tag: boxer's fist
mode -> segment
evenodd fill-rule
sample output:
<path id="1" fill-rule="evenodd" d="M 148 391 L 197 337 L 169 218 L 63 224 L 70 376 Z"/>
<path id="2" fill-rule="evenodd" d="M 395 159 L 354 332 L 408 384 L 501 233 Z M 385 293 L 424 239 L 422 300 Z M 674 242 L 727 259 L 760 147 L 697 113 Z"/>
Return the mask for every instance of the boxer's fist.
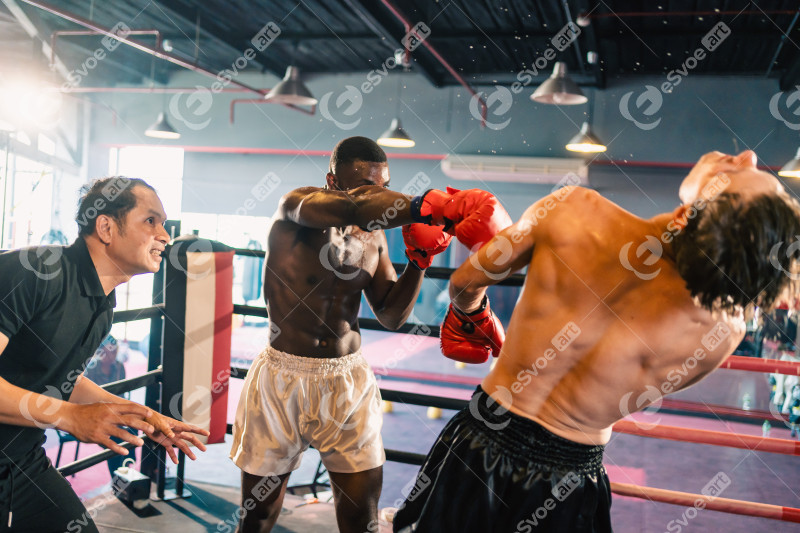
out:
<path id="1" fill-rule="evenodd" d="M 473 189 L 462 191 L 447 186 L 447 192 L 430 190 L 412 201 L 412 216 L 418 221 L 430 224 L 445 225 L 445 230 L 457 237 L 459 241 L 471 249 L 486 243 L 500 231 L 511 225 L 511 219 L 496 197 L 489 192 L 478 189 Z"/>
<path id="2" fill-rule="evenodd" d="M 406 246 L 406 255 L 410 262 L 414 263 L 417 267 L 424 270 L 430 266 L 434 256 L 446 250 L 452 239 L 452 235 L 445 232 L 441 226 L 431 226 L 417 223 L 403 226 L 402 231 L 404 242 Z"/>
<path id="3" fill-rule="evenodd" d="M 440 331 L 440 343 L 442 352 L 446 357 L 459 361 L 476 364 L 485 362 L 491 353 L 495 357 L 499 356 L 501 348 L 505 338 L 504 328 L 499 320 L 490 310 L 488 298 L 484 297 L 481 307 L 473 313 L 466 314 L 456 308 L 451 304 Z"/>
<path id="4" fill-rule="evenodd" d="M 412 218 L 418 222 L 430 225 L 445 225 L 449 223 L 444 217 L 444 209 L 446 204 L 452 199 L 452 195 L 435 189 L 429 189 L 421 195 L 413 198 L 411 204 L 411 210 Z"/>
<path id="5" fill-rule="evenodd" d="M 450 231 L 466 246 L 471 250 L 484 244 L 490 240 L 498 233 L 512 224 L 512 220 L 497 198 L 491 193 L 478 189 L 461 191 L 447 186 L 447 192 L 452 195 L 453 201 L 447 203 L 444 209 L 444 217 L 455 222 L 454 228 Z"/>

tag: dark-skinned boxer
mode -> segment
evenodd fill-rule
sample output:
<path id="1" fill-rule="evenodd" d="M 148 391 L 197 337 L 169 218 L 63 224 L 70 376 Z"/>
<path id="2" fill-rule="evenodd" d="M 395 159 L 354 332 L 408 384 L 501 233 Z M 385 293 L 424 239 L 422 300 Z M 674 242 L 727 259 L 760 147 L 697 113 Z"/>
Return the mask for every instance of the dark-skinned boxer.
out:
<path id="1" fill-rule="evenodd" d="M 380 433 L 382 422 L 379 391 L 374 376 L 360 352 L 361 338 L 357 320 L 362 293 L 379 321 L 389 329 L 396 329 L 408 319 L 419 292 L 425 270 L 435 254 L 445 250 L 453 235 L 472 246 L 488 239 L 511 221 L 494 196 L 484 191 L 429 191 L 416 199 L 387 189 L 390 177 L 385 152 L 373 141 L 360 136 L 342 140 L 333 150 L 325 188 L 303 187 L 283 196 L 269 232 L 264 289 L 272 331 L 279 332 L 250 368 L 237 412 L 231 456 L 242 471 L 242 506 L 246 511 L 239 525 L 239 532 L 270 531 L 279 515 L 289 474 L 298 467 L 303 453 L 310 444 L 318 450 L 330 476 L 339 531 L 363 533 L 377 523 L 377 504 L 381 489 L 384 454 Z M 387 241 L 382 229 L 403 226 L 409 264 L 398 278 L 388 256 Z"/>

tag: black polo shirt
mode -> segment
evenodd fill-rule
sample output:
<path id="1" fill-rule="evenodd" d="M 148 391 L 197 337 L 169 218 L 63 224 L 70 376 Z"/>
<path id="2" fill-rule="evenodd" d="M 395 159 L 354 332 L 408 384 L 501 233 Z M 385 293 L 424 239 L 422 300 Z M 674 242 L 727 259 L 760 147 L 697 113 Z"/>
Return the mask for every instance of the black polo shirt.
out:
<path id="1" fill-rule="evenodd" d="M 45 246 L 19 249 L 0 254 L 0 331 L 10 339 L 8 345 L 0 357 L 0 377 L 21 388 L 65 400 L 69 399 L 77 379 L 100 344 L 110 330 L 115 299 L 114 290 L 106 297 L 84 239 L 80 237 L 70 246 Z M 23 456 L 44 443 L 44 428 L 0 424 L 0 460 Z M 20 405 L 23 416 L 33 404 L 31 400 Z"/>

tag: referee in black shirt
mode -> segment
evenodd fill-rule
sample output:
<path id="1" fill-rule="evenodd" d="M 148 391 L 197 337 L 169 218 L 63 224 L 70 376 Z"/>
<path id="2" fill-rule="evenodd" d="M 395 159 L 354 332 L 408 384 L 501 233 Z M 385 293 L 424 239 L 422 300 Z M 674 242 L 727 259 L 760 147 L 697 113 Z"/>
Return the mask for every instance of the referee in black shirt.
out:
<path id="1" fill-rule="evenodd" d="M 166 219 L 163 206 L 152 187 L 142 180 L 114 177 L 96 181 L 86 188 L 78 210 L 79 237 L 70 247 L 49 246 L 16 250 L 0 254 L 0 532 L 11 531 L 61 532 L 66 531 L 97 532 L 95 524 L 73 490 L 52 465 L 43 450 L 45 428 L 53 427 L 73 434 L 79 441 L 97 443 L 125 456 L 128 452 L 110 437 L 142 446 L 142 439 L 119 426 L 126 426 L 143 432 L 164 446 L 173 461 L 178 463 L 174 445 L 194 459 L 189 443 L 206 450 L 194 434 L 209 435 L 206 431 L 162 415 L 143 406 L 108 393 L 82 375 L 90 358 L 110 330 L 115 297 L 114 288 L 138 274 L 158 271 L 164 249 L 169 239 L 163 225 Z"/>

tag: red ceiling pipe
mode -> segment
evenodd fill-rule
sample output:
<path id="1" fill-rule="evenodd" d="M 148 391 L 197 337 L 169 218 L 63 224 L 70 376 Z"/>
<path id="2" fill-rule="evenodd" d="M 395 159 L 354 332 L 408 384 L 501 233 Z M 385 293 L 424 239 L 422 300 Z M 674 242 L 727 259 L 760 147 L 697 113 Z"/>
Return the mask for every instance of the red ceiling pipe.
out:
<path id="1" fill-rule="evenodd" d="M 73 87 L 54 88 L 51 90 L 67 93 L 152 93 L 156 94 L 169 93 L 191 93 L 197 91 L 197 87 L 83 87 L 77 86 Z M 215 92 L 230 93 L 236 93 L 249 92 L 251 91 L 241 88 L 224 88 Z M 260 89 L 267 92 L 271 89 Z"/>
<path id="2" fill-rule="evenodd" d="M 100 35 L 102 34 L 92 30 L 60 30 L 52 33 L 51 36 L 51 55 L 50 62 L 51 66 L 55 64 L 56 52 L 56 41 L 59 36 L 88 35 Z M 156 35 L 156 41 L 155 48 L 161 51 L 162 41 L 161 33 L 157 30 L 128 30 L 125 35 Z"/>
<path id="3" fill-rule="evenodd" d="M 465 89 L 477 99 L 481 109 L 481 128 L 485 128 L 488 109 L 486 103 L 483 99 L 445 59 L 439 53 L 427 39 L 421 42 L 435 58 Z M 412 25 L 404 15 L 392 4 L 390 0 L 381 0 L 382 4 L 391 11 L 394 16 L 404 24 L 407 32 L 411 30 Z"/>
<path id="4" fill-rule="evenodd" d="M 154 48 L 142 43 L 117 35 L 110 30 L 102 27 L 89 20 L 62 10 L 49 4 L 36 0 L 21 0 L 26 3 L 100 34 L 108 36 L 139 50 L 164 60 L 192 71 L 216 78 L 218 74 L 174 55 Z M 230 83 L 261 95 L 265 94 L 261 90 L 232 79 Z"/>
<path id="5" fill-rule="evenodd" d="M 136 49 L 184 68 L 216 79 L 219 72 L 214 72 L 170 53 L 160 50 L 139 42 L 117 35 L 109 29 L 101 27 L 92 21 L 65 11 L 39 0 L 21 0 L 21 1 L 64 19 L 84 27 L 97 33 L 111 37 Z M 263 96 L 266 94 L 264 90 L 256 88 L 231 78 L 229 83 Z M 307 113 L 307 110 L 291 104 L 281 104 L 287 107 Z"/>
<path id="6" fill-rule="evenodd" d="M 622 160 L 604 160 L 598 159 L 591 162 L 589 166 L 637 167 L 669 169 L 667 168 L 686 169 L 692 168 L 698 163 L 694 162 L 672 162 L 650 161 Z M 781 166 L 774 166 L 758 165 L 757 169 L 775 171 L 780 170 Z"/>
<path id="7" fill-rule="evenodd" d="M 178 145 L 168 145 L 172 148 L 180 148 L 187 152 L 204 153 L 238 154 L 308 156 L 313 157 L 330 157 L 331 150 L 292 149 L 264 148 L 254 147 L 220 146 Z M 391 159 L 432 160 L 440 160 L 444 158 L 444 154 L 397 153 L 388 152 L 387 157 Z M 148 144 L 137 144 L 108 143 L 100 145 L 109 148 L 121 148 L 135 146 L 141 147 L 154 145 Z"/>
<path id="8" fill-rule="evenodd" d="M 724 11 L 720 10 L 709 10 L 705 11 L 677 11 L 629 12 L 591 13 L 587 13 L 579 15 L 580 18 L 589 19 L 614 18 L 656 17 L 660 17 L 699 16 L 746 15 L 794 15 L 798 10 L 728 10 Z"/>

